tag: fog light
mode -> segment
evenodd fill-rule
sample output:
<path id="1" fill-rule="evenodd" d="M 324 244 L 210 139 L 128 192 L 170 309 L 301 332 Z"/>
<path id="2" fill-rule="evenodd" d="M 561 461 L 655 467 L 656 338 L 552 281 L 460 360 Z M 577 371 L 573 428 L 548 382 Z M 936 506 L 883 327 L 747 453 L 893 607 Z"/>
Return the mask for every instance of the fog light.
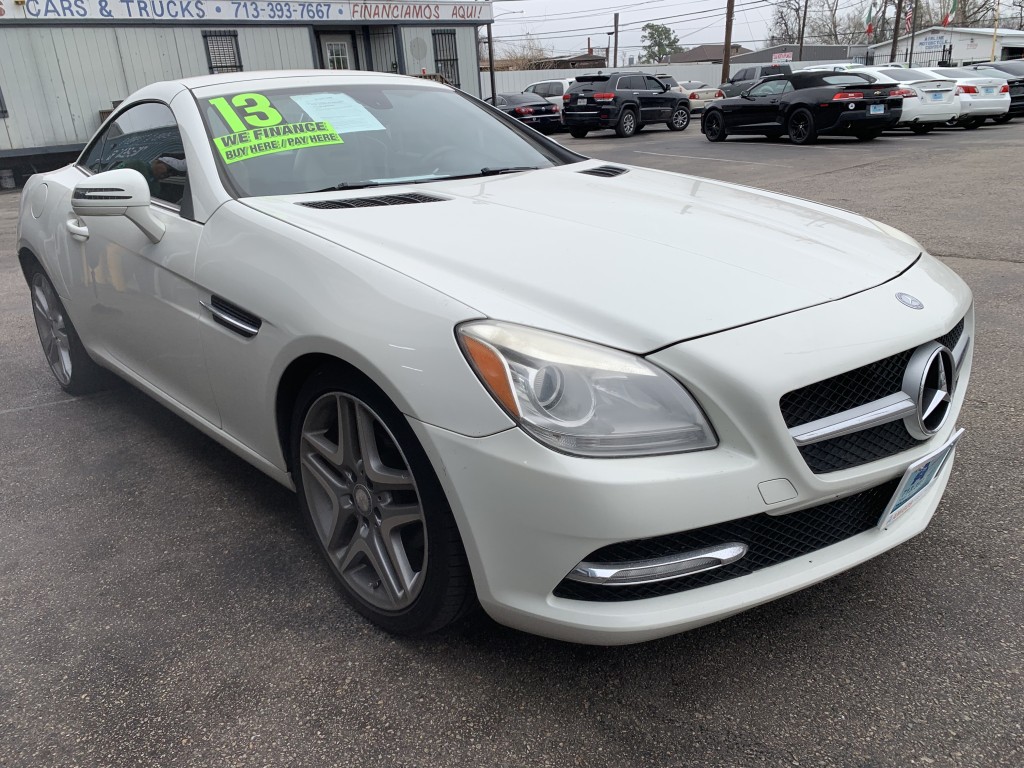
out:
<path id="1" fill-rule="evenodd" d="M 749 545 L 739 542 L 732 542 L 713 546 L 659 558 L 615 563 L 597 563 L 582 561 L 566 576 L 570 580 L 584 583 L 610 586 L 624 586 L 663 581 L 712 570 L 737 561 L 747 553 Z"/>

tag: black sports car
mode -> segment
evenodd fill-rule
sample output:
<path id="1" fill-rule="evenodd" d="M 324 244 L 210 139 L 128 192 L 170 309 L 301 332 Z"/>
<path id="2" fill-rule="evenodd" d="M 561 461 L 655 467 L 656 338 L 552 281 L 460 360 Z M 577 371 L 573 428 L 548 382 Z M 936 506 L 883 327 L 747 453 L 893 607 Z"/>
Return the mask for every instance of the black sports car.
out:
<path id="1" fill-rule="evenodd" d="M 850 72 L 804 71 L 764 78 L 739 96 L 710 103 L 705 110 L 701 123 L 701 130 L 709 141 L 722 141 L 730 134 L 760 134 L 773 138 L 788 134 L 793 144 L 811 144 L 822 134 L 848 134 L 862 140 L 871 140 L 898 123 L 902 112 L 902 97 L 890 95 L 898 86 L 892 83 L 882 84 L 869 75 Z"/>
<path id="2" fill-rule="evenodd" d="M 516 93 L 514 94 L 498 94 L 496 102 L 493 97 L 487 97 L 484 101 L 495 106 L 503 112 L 544 133 L 550 133 L 561 128 L 560 108 L 546 99 L 533 93 Z"/>

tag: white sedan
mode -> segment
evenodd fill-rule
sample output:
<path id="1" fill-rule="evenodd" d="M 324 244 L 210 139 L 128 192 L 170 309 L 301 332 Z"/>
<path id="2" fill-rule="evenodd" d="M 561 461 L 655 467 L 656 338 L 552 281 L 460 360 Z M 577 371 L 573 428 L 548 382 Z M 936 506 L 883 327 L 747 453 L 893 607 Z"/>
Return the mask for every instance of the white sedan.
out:
<path id="1" fill-rule="evenodd" d="M 912 239 L 884 224 L 830 207 L 730 184 L 586 159 L 447 86 L 388 74 L 293 72 L 212 76 L 150 85 L 123 102 L 72 166 L 31 178 L 22 194 L 18 248 L 45 357 L 60 386 L 74 394 L 97 388 L 112 370 L 284 485 L 294 490 L 323 556 L 355 609 L 386 630 L 410 635 L 440 629 L 479 604 L 504 625 L 572 641 L 614 645 L 651 639 L 711 622 L 826 579 L 902 543 L 926 528 L 949 480 L 972 361 L 974 318 L 969 287 Z M 529 231 L 540 249 L 492 233 Z"/>
<path id="2" fill-rule="evenodd" d="M 865 73 L 877 78 L 879 86 L 897 83 L 901 87 L 891 93 L 903 97 L 901 121 L 896 127 L 906 127 L 916 134 L 925 134 L 942 124 L 960 118 L 960 104 L 957 98 L 955 79 L 943 76 L 938 76 L 922 70 L 885 65 L 881 67 L 861 67 L 851 71 Z"/>
<path id="3" fill-rule="evenodd" d="M 951 68 L 919 68 L 926 74 L 953 79 L 956 83 L 955 93 L 959 102 L 960 114 L 955 123 L 969 129 L 974 129 L 982 125 L 986 119 L 1002 118 L 1008 114 L 1011 104 L 1010 88 L 1006 77 L 996 71 L 984 72 Z"/>

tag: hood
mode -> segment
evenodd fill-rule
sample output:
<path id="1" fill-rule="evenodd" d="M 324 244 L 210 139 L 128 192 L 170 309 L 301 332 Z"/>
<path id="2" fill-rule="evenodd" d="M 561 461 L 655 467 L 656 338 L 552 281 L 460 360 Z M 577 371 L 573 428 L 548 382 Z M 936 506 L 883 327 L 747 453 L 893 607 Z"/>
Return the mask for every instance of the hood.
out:
<path id="1" fill-rule="evenodd" d="M 485 316 L 572 335 L 637 353 L 849 296 L 892 279 L 915 261 L 921 250 L 910 238 L 896 239 L 871 220 L 841 210 L 788 197 L 701 178 L 636 168 L 615 177 L 597 177 L 580 172 L 608 164 L 589 161 L 543 170 L 499 176 L 332 193 L 243 199 L 246 205 L 384 264 L 477 310 Z M 442 198 L 440 202 L 337 209 L 310 208 L 301 203 L 398 195 L 406 192 Z"/>

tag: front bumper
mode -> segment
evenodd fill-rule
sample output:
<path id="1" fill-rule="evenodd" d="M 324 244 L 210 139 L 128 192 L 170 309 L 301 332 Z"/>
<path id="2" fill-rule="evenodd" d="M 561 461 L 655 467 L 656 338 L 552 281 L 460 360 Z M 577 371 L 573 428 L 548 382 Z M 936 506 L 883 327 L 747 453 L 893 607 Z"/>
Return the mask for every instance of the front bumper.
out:
<path id="1" fill-rule="evenodd" d="M 484 438 L 468 438 L 422 422 L 411 422 L 436 467 L 461 530 L 482 606 L 499 623 L 568 641 L 613 645 L 649 640 L 709 623 L 800 589 L 852 567 L 911 538 L 926 527 L 941 498 L 953 462 L 949 462 L 912 510 L 884 532 L 873 528 L 809 554 L 722 582 L 670 595 L 618 602 L 595 602 L 554 596 L 556 587 L 576 565 L 598 549 L 616 543 L 676 533 L 753 515 L 784 515 L 865 491 L 900 477 L 908 465 L 946 441 L 953 432 L 971 372 L 970 351 L 965 358 L 950 414 L 939 434 L 907 451 L 857 467 L 818 475 L 808 469 L 781 418 L 778 398 L 798 387 L 922 344 L 943 334 L 966 316 L 964 334 L 974 335 L 970 290 L 941 264 L 927 258 L 893 281 L 852 297 L 671 347 L 649 358 L 681 378 L 703 407 L 721 439 L 717 449 L 678 455 L 624 459 L 584 459 L 554 453 L 515 428 Z M 782 479 L 791 483 L 795 498 L 767 503 L 763 484 Z M 894 300 L 897 291 L 914 294 L 928 311 L 916 313 Z"/>

